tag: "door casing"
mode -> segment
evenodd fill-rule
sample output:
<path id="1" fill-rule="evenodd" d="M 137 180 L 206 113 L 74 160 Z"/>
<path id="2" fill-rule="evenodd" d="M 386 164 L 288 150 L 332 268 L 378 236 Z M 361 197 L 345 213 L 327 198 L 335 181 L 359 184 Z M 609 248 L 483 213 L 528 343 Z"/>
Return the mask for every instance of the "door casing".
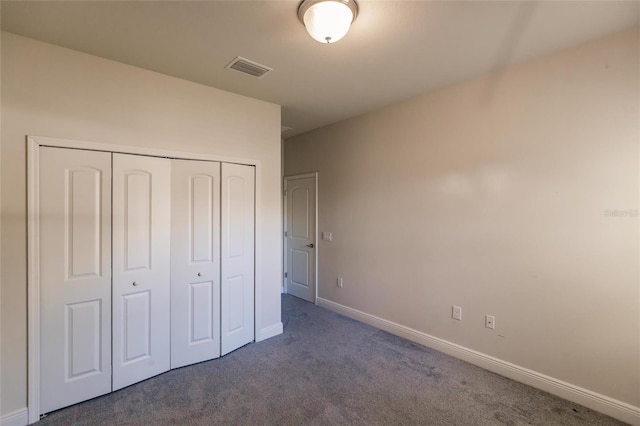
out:
<path id="1" fill-rule="evenodd" d="M 285 176 L 283 186 L 283 251 L 283 292 L 288 294 L 287 278 L 285 275 L 289 269 L 288 260 L 288 255 L 287 238 L 284 233 L 288 231 L 287 227 L 288 219 L 287 190 L 288 181 L 305 178 L 315 178 L 315 220 L 313 232 L 316 246 L 314 252 L 315 262 L 314 260 L 315 271 L 313 271 L 314 277 L 314 299 L 313 303 L 317 305 L 318 297 L 318 254 L 319 250 L 318 227 L 318 172 L 314 172 L 304 174 Z"/>
<path id="2" fill-rule="evenodd" d="M 27 135 L 27 253 L 28 327 L 28 421 L 30 425 L 40 419 L 40 264 L 39 193 L 39 150 L 40 146 L 89 150 L 177 159 L 213 161 L 255 166 L 255 204 L 254 247 L 261 247 L 261 175 L 262 165 L 260 160 L 245 158 L 219 156 L 188 152 L 84 141 Z M 254 260 L 254 338 L 256 342 L 266 339 L 272 335 L 261 336 L 259 322 L 262 310 L 262 274 L 255 272 L 262 270 L 260 252 L 256 249 Z"/>

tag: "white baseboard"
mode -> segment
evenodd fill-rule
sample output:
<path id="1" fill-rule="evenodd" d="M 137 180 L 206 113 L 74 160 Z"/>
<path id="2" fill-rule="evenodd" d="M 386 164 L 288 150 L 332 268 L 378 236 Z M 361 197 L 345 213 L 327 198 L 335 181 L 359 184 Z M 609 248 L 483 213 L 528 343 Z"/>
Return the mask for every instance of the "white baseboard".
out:
<path id="1" fill-rule="evenodd" d="M 4 415 L 0 419 L 0 426 L 24 426 L 28 424 L 28 411 L 26 407 Z"/>
<path id="2" fill-rule="evenodd" d="M 318 305 L 329 309 L 380 329 L 442 352 L 506 377 L 542 390 L 610 416 L 633 425 L 640 425 L 640 408 L 543 374 L 473 350 L 410 328 L 322 298 L 318 298 Z"/>
<path id="3" fill-rule="evenodd" d="M 260 329 L 256 337 L 256 343 L 278 335 L 283 333 L 283 326 L 282 322 L 279 322 L 273 325 Z"/>

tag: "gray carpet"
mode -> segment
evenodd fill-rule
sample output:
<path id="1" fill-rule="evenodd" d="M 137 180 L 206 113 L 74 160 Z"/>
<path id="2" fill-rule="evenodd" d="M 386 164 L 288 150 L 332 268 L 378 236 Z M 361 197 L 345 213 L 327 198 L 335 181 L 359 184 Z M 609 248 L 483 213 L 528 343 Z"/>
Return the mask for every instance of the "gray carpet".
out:
<path id="1" fill-rule="evenodd" d="M 282 297 L 284 334 L 260 343 L 250 344 L 220 359 L 174 370 L 119 391 L 49 414 L 38 425 L 215 425 L 472 425 L 614 425 L 622 423 L 588 409 L 494 374 L 464 362 L 287 295 Z"/>

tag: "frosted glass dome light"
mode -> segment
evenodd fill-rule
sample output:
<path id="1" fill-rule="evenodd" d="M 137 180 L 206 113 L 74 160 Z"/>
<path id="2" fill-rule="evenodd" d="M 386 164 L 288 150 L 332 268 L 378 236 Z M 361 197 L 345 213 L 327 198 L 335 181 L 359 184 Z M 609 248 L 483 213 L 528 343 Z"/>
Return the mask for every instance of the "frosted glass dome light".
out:
<path id="1" fill-rule="evenodd" d="M 351 23 L 355 20 L 358 10 L 357 5 L 354 0 L 304 0 L 301 4 L 298 10 L 298 17 L 305 26 L 309 34 L 317 41 L 323 43 L 333 43 L 343 38 L 349 30 Z"/>

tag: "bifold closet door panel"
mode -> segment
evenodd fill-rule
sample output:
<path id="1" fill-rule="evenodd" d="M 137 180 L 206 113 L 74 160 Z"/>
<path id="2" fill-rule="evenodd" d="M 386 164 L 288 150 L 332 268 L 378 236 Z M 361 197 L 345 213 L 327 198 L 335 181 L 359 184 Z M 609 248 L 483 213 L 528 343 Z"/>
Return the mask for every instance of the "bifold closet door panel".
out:
<path id="1" fill-rule="evenodd" d="M 175 368 L 219 357 L 220 353 L 220 163 L 203 161 L 179 160 L 172 160 L 172 217 L 171 268 L 171 367 Z"/>
<path id="2" fill-rule="evenodd" d="M 226 354 L 254 340 L 254 253 L 255 189 L 255 167 L 224 163 L 222 167 L 221 204 L 221 269 L 221 354 Z"/>
<path id="3" fill-rule="evenodd" d="M 39 151 L 40 160 L 39 173 L 40 281 L 40 368 L 40 412 L 46 413 L 111 391 L 111 153 L 43 147 Z"/>
<path id="4" fill-rule="evenodd" d="M 171 160 L 159 158 L 119 154 L 113 154 L 113 313 L 113 391 L 169 370 L 170 364 L 170 215 Z"/>

